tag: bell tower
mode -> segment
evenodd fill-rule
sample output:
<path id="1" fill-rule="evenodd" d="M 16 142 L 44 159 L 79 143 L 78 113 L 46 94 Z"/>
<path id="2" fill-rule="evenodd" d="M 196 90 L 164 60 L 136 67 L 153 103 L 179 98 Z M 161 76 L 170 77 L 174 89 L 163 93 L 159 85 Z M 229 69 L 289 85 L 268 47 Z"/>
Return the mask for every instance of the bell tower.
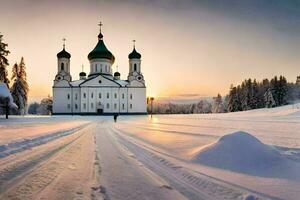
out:
<path id="1" fill-rule="evenodd" d="M 65 48 L 66 45 L 65 44 L 66 39 L 64 37 L 63 42 L 63 50 L 57 54 L 58 64 L 57 62 L 58 69 L 57 74 L 55 78 L 56 82 L 57 81 L 65 80 L 69 82 L 73 79 L 72 78 L 70 74 L 70 62 L 71 54 L 66 51 Z"/>
<path id="2" fill-rule="evenodd" d="M 141 54 L 136 51 L 135 44 L 135 42 L 137 41 L 133 40 L 133 51 L 128 55 L 129 61 L 129 68 L 128 81 L 131 81 L 136 80 L 140 82 L 144 83 L 144 78 L 141 71 Z"/>

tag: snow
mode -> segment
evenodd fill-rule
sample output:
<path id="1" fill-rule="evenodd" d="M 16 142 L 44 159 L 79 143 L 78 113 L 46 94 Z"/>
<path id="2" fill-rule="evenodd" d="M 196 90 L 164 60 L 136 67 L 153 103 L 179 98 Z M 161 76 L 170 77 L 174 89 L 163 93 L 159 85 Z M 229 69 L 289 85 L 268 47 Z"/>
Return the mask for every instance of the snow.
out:
<path id="1" fill-rule="evenodd" d="M 74 86 L 78 86 L 86 80 L 78 80 L 70 82 L 71 85 Z"/>
<path id="2" fill-rule="evenodd" d="M 290 161 L 282 155 L 275 148 L 268 145 L 264 144 L 256 138 L 248 133 L 240 131 L 230 134 L 222 136 L 218 141 L 203 148 L 194 156 L 193 161 L 210 166 L 236 171 L 238 172 L 247 173 L 255 175 L 262 175 L 269 174 L 270 170 L 274 170 L 274 168 L 279 167 L 285 166 L 285 168 L 288 168 L 287 163 L 291 164 L 293 162 Z"/>
<path id="3" fill-rule="evenodd" d="M 4 83 L 0 83 L 0 99 L 1 97 L 4 98 L 9 98 L 9 107 L 13 108 L 17 108 L 17 106 L 13 101 L 13 99 L 9 90 L 7 87 L 8 86 Z"/>
<path id="4" fill-rule="evenodd" d="M 5 151 L 8 155 L 0 159 L 0 198 L 8 196 L 19 198 L 29 195 L 31 199 L 42 197 L 52 199 L 51 195 L 58 197 L 79 197 L 83 193 L 88 197 L 111 199 L 203 199 L 209 200 L 230 199 L 248 200 L 256 199 L 278 199 L 297 200 L 300 194 L 300 103 L 271 109 L 263 109 L 233 113 L 217 114 L 171 115 L 135 116 L 119 116 L 117 124 L 113 122 L 113 116 L 86 116 L 18 117 L 14 116 L 6 121 L 0 117 L 0 153 Z M 97 180 L 92 188 L 86 188 L 94 181 L 86 174 L 95 174 Z M 12 154 L 8 153 L 15 148 L 19 151 Z M 83 126 L 79 131 L 75 128 Z M 79 188 L 85 188 L 82 192 Z"/>

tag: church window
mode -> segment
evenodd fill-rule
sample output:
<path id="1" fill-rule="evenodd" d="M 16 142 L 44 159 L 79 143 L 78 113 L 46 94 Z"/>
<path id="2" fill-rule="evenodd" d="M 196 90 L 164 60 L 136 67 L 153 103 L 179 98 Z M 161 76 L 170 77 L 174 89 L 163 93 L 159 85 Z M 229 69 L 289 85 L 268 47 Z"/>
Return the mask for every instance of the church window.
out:
<path id="1" fill-rule="evenodd" d="M 75 105 L 75 109 L 77 110 L 78 109 L 78 105 L 76 103 Z"/>
<path id="2" fill-rule="evenodd" d="M 86 98 L 86 93 L 83 93 L 83 97 Z"/>
<path id="3" fill-rule="evenodd" d="M 103 81 L 99 80 L 99 84 L 103 83 L 101 82 Z M 101 72 L 102 72 L 102 71 L 101 70 Z"/>
<path id="4" fill-rule="evenodd" d="M 109 93 L 107 93 L 107 98 L 109 98 Z"/>
<path id="5" fill-rule="evenodd" d="M 75 100 L 79 99 L 78 98 L 78 94 L 76 92 L 75 96 Z"/>
<path id="6" fill-rule="evenodd" d="M 101 93 L 99 93 L 99 97 L 101 100 L 102 96 Z"/>
<path id="7" fill-rule="evenodd" d="M 102 66 L 100 69 L 100 73 L 102 73 Z"/>
<path id="8" fill-rule="evenodd" d="M 96 63 L 96 71 L 98 71 L 98 65 Z"/>
<path id="9" fill-rule="evenodd" d="M 109 103 L 107 103 L 106 108 L 109 109 Z"/>
<path id="10" fill-rule="evenodd" d="M 124 92 L 122 95 L 122 99 L 126 98 L 125 97 Z"/>
<path id="11" fill-rule="evenodd" d="M 91 104 L 91 108 L 93 109 L 94 108 L 94 104 L 92 102 Z"/>
<path id="12" fill-rule="evenodd" d="M 117 109 L 117 104 L 115 103 L 114 105 L 114 109 Z"/>
<path id="13" fill-rule="evenodd" d="M 130 99 L 132 99 L 132 94 L 130 94 Z"/>
<path id="14" fill-rule="evenodd" d="M 85 110 L 86 108 L 86 104 L 84 102 L 83 107 Z"/>
<path id="15" fill-rule="evenodd" d="M 93 93 L 91 93 L 91 98 L 93 98 Z"/>
<path id="16" fill-rule="evenodd" d="M 115 93 L 114 96 L 115 100 L 117 97 L 117 93 Z"/>
<path id="17" fill-rule="evenodd" d="M 61 63 L 61 71 L 64 71 L 64 63 Z"/>
<path id="18" fill-rule="evenodd" d="M 105 72 L 109 71 L 107 69 L 107 65 L 105 65 Z"/>
<path id="19" fill-rule="evenodd" d="M 70 94 L 69 95 L 68 93 L 67 98 L 70 99 Z"/>
<path id="20" fill-rule="evenodd" d="M 122 107 L 123 111 L 125 108 L 125 104 L 123 102 Z"/>
<path id="21" fill-rule="evenodd" d="M 134 64 L 134 71 L 137 71 L 137 64 Z"/>
<path id="22" fill-rule="evenodd" d="M 132 109 L 132 104 L 130 104 L 130 109 Z"/>
<path id="23" fill-rule="evenodd" d="M 67 104 L 67 108 L 70 109 L 71 105 L 70 107 L 70 104 Z"/>

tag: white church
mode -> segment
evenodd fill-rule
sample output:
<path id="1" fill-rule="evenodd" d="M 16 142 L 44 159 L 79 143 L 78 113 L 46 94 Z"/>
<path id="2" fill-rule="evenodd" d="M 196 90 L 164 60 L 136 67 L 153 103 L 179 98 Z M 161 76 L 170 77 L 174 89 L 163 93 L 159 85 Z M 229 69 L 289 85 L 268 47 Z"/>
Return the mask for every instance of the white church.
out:
<path id="1" fill-rule="evenodd" d="M 129 61 L 129 72 L 126 80 L 120 80 L 121 75 L 118 71 L 113 74 L 112 65 L 114 64 L 115 58 L 107 48 L 104 43 L 101 31 L 101 22 L 100 25 L 100 32 L 98 36 L 98 42 L 95 48 L 87 55 L 90 63 L 90 71 L 88 77 L 84 71 L 79 74 L 80 80 L 72 80 L 72 77 L 70 73 L 70 62 L 71 54 L 65 50 L 65 43 L 63 46 L 63 50 L 57 54 L 58 63 L 57 74 L 55 77 L 53 88 L 53 114 L 56 115 L 71 114 L 84 115 L 127 114 L 146 114 L 146 90 L 145 81 L 141 69 L 141 54 L 137 52 L 134 44 L 133 51 L 128 55 Z"/>

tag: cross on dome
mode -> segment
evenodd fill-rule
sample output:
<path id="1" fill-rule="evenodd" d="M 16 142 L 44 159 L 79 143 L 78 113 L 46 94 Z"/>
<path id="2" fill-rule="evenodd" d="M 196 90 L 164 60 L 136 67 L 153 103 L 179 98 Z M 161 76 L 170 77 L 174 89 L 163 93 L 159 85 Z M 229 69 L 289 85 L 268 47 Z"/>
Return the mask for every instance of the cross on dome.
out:
<path id="1" fill-rule="evenodd" d="M 63 48 L 65 49 L 66 42 L 66 38 L 64 38 L 62 39 L 63 43 Z"/>
<path id="2" fill-rule="evenodd" d="M 100 21 L 98 25 L 100 29 L 100 33 L 101 33 L 101 29 L 102 25 L 103 25 L 101 21 Z"/>

